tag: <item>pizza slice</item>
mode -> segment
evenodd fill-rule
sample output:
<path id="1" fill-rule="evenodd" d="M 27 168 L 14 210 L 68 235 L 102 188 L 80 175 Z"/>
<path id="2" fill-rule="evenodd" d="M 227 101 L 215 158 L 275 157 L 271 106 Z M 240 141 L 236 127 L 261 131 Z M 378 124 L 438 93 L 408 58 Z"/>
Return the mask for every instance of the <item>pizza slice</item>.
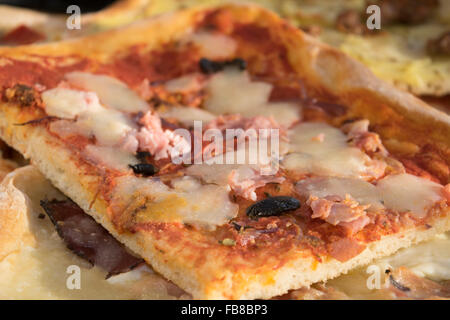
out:
<path id="1" fill-rule="evenodd" d="M 166 15 L 121 29 L 68 42 L 0 49 L 2 95 L 0 133 L 2 138 L 32 161 L 50 181 L 126 246 L 164 276 L 198 299 L 224 298 L 229 299 L 268 298 L 327 279 L 450 229 L 449 208 L 449 117 L 408 94 L 397 90 L 374 77 L 367 69 L 342 53 L 315 40 L 271 13 L 255 6 L 228 5 L 212 9 L 193 9 Z M 226 139 L 228 129 L 238 133 Z M 223 159 L 242 161 L 222 164 Z"/>
<path id="2" fill-rule="evenodd" d="M 148 265 L 143 263 L 135 264 L 135 259 L 109 235 L 75 204 L 53 187 L 34 166 L 26 166 L 17 169 L 6 177 L 0 185 L 0 219 L 0 299 L 188 299 L 192 297 L 172 283 L 154 272 Z M 337 278 L 291 291 L 274 299 L 434 299 L 449 298 L 448 267 L 450 253 L 447 249 L 450 242 L 450 233 L 437 235 L 432 240 L 402 250 L 387 258 L 375 261 L 368 267 L 361 267 Z M 374 276 L 374 272 L 381 272 L 379 288 L 375 277 L 369 288 L 367 284 L 368 277 Z M 75 269 L 80 271 L 80 282 L 69 281 L 70 287 L 67 287 L 68 280 L 73 279 L 73 273 Z M 111 270 L 117 267 L 117 261 L 121 267 L 111 274 Z M 78 286 L 82 290 L 68 290 Z M 46 207 L 47 213 L 41 206 Z"/>

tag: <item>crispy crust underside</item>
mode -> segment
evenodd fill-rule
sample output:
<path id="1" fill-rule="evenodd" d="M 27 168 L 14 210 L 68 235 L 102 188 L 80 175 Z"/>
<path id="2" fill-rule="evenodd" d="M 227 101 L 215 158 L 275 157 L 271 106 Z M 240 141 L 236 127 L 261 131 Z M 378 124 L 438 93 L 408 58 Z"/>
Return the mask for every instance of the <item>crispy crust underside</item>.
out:
<path id="1" fill-rule="evenodd" d="M 163 238 L 157 239 L 142 230 L 133 234 L 117 232 L 108 216 L 106 202 L 99 198 L 91 205 L 101 181 L 99 177 L 86 174 L 85 167 L 79 163 L 69 149 L 55 138 L 49 135 L 45 128 L 37 126 L 13 126 L 24 120 L 19 108 L 3 103 L 0 107 L 0 136 L 8 143 L 30 159 L 53 184 L 77 203 L 122 242 L 145 259 L 154 269 L 198 299 L 243 299 L 268 298 L 285 293 L 290 289 L 297 288 L 335 277 L 357 266 L 366 264 L 376 258 L 392 254 L 399 249 L 431 238 L 436 234 L 450 229 L 449 210 L 431 222 L 432 228 L 410 229 L 369 244 L 363 252 L 344 263 L 331 258 L 318 264 L 313 256 L 304 252 L 290 256 L 289 260 L 277 269 L 270 266 L 253 267 L 240 260 L 240 267 L 233 270 L 223 268 L 225 258 L 220 255 L 224 251 L 209 252 L 200 265 L 191 259 L 202 252 L 186 245 L 196 240 L 182 239 L 184 246 L 167 242 Z M 412 142 L 420 146 L 428 144 L 445 151 L 450 148 L 450 118 L 408 94 L 397 90 L 374 77 L 365 67 L 338 51 L 311 38 L 280 20 L 276 15 L 255 6 L 226 6 L 221 10 L 228 10 L 236 21 L 266 25 L 285 43 L 290 62 L 311 88 L 322 90 L 339 97 L 347 104 L 354 116 L 368 118 L 376 127 L 381 136 Z M 163 16 L 136 24 L 127 28 L 64 43 L 0 49 L 0 56 L 26 58 L 26 54 L 59 55 L 76 54 L 103 61 L 117 51 L 143 42 L 150 48 L 158 48 L 158 44 L 181 36 L 189 26 L 194 25 L 201 10 L 192 9 L 187 11 Z"/>

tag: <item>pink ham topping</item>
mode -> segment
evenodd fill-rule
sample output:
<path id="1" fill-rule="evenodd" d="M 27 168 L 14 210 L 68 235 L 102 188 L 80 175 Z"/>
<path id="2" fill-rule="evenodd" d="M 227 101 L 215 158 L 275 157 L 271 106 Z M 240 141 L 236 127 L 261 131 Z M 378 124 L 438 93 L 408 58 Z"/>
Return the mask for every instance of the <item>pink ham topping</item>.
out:
<path id="1" fill-rule="evenodd" d="M 260 134 L 259 129 L 278 129 L 281 137 L 287 140 L 286 131 L 271 117 L 258 116 L 249 118 L 244 117 L 240 115 L 234 114 L 232 115 L 220 116 L 208 124 L 206 129 L 217 129 L 223 131 L 227 129 L 243 129 L 245 136 L 251 136 L 255 138 Z M 250 200 L 256 201 L 257 198 L 255 190 L 269 183 L 281 183 L 286 179 L 283 177 L 272 175 L 261 175 L 260 170 L 256 168 L 249 168 L 245 175 L 241 175 L 239 170 L 232 170 L 228 177 L 228 184 L 235 193 L 237 195 Z M 212 143 L 203 150 L 204 157 L 211 152 L 211 150 L 217 147 Z M 255 135 L 250 135 L 247 130 L 254 130 Z M 267 139 L 270 135 L 270 131 L 263 137 Z"/>
<path id="2" fill-rule="evenodd" d="M 235 193 L 237 195 L 250 200 L 257 201 L 257 196 L 255 190 L 258 188 L 262 187 L 269 183 L 281 183 L 286 179 L 280 176 L 266 175 L 261 175 L 258 170 L 253 170 L 252 168 L 253 174 L 249 177 L 241 178 L 237 170 L 233 170 L 228 177 L 228 184 Z"/>
<path id="3" fill-rule="evenodd" d="M 369 132 L 369 120 L 359 120 L 346 125 L 342 128 L 344 132 L 346 132 L 348 137 L 350 138 L 353 145 L 365 151 L 370 154 L 378 153 L 383 156 L 387 156 L 388 152 L 383 145 L 379 135 L 373 132 Z"/>
<path id="4" fill-rule="evenodd" d="M 136 135 L 136 137 L 139 143 L 139 148 L 143 151 L 147 151 L 151 154 L 154 155 L 156 160 L 164 159 L 169 157 L 174 146 L 178 144 L 182 144 L 186 147 L 190 147 L 186 140 L 182 137 L 169 130 L 164 130 L 162 127 L 161 118 L 155 113 L 149 110 L 140 120 L 140 122 L 143 126 Z"/>
<path id="5" fill-rule="evenodd" d="M 313 212 L 311 218 L 319 218 L 333 225 L 339 225 L 347 229 L 352 233 L 356 233 L 362 229 L 368 224 L 370 223 L 370 219 L 367 215 L 366 211 L 371 205 L 361 205 L 347 194 L 344 200 L 340 197 L 335 195 L 333 196 L 327 196 L 323 198 L 319 198 L 314 196 L 310 196 L 306 203 L 310 206 Z"/>
<path id="6" fill-rule="evenodd" d="M 135 154 L 137 151 L 139 146 L 139 142 L 136 136 L 135 132 L 131 132 L 126 135 L 119 144 L 119 146 L 120 148 L 133 154 Z"/>

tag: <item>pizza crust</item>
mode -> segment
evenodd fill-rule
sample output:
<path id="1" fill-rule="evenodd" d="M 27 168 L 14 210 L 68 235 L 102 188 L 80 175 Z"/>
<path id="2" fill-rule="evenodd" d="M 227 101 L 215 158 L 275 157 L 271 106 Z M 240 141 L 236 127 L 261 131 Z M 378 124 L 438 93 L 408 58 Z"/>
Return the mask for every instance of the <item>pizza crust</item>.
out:
<path id="1" fill-rule="evenodd" d="M 368 263 L 375 258 L 388 255 L 403 247 L 431 238 L 436 234 L 450 229 L 449 209 L 445 210 L 440 218 L 436 218 L 429 229 L 411 229 L 370 244 L 361 254 L 345 262 L 340 262 L 331 258 L 318 264 L 312 256 L 298 253 L 277 269 L 272 269 L 277 258 L 268 260 L 264 266 L 256 267 L 242 260 L 234 262 L 241 265 L 238 269 L 226 268 L 226 249 L 209 250 L 199 253 L 193 245 L 196 239 L 184 239 L 176 244 L 150 238 L 144 231 L 133 234 L 119 233 L 110 220 L 105 201 L 96 198 L 97 188 L 102 182 L 97 177 L 86 175 L 83 166 L 77 165 L 66 147 L 40 127 L 12 125 L 23 120 L 18 109 L 2 102 L 0 109 L 1 138 L 32 160 L 39 169 L 57 188 L 70 197 L 83 209 L 92 216 L 120 241 L 144 258 L 156 271 L 175 283 L 198 299 L 243 299 L 268 298 L 286 293 L 290 289 L 309 285 L 315 282 L 335 277 L 357 266 Z M 230 6 L 219 9 L 226 10 L 238 21 L 255 23 L 267 26 L 287 45 L 289 61 L 306 80 L 306 84 L 312 88 L 322 88 L 328 92 L 342 98 L 342 102 L 348 105 L 354 115 L 368 118 L 382 136 L 407 140 L 419 145 L 431 144 L 440 150 L 448 150 L 450 146 L 450 117 L 432 108 L 407 93 L 401 92 L 377 79 L 365 67 L 338 51 L 311 38 L 280 19 L 276 15 L 255 6 Z M 134 24 L 127 28 L 64 43 L 0 49 L 0 55 L 26 59 L 27 54 L 53 55 L 81 54 L 100 61 L 108 60 L 108 55 L 140 43 L 154 49 L 164 41 L 181 37 L 203 11 L 193 9 Z M 194 262 L 190 257 L 195 254 L 206 255 L 201 263 Z M 383 125 L 398 129 L 385 131 Z"/>

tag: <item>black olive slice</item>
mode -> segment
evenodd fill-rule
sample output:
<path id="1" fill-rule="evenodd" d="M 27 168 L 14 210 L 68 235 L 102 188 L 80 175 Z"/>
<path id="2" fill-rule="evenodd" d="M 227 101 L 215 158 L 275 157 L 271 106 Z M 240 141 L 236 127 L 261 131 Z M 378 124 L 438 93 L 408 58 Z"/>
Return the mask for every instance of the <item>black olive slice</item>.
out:
<path id="1" fill-rule="evenodd" d="M 240 70 L 242 71 L 246 69 L 247 65 L 246 61 L 240 58 L 236 58 L 231 60 L 223 61 L 216 61 L 210 60 L 206 58 L 201 58 L 199 62 L 199 65 L 202 72 L 206 74 L 212 74 L 221 71 L 226 67 L 236 67 Z"/>
<path id="2" fill-rule="evenodd" d="M 247 208 L 246 213 L 250 218 L 266 217 L 273 216 L 278 216 L 290 211 L 300 208 L 300 202 L 298 199 L 288 196 L 277 196 L 273 197 L 270 197 L 259 201 Z"/>
<path id="3" fill-rule="evenodd" d="M 153 164 L 145 163 L 138 163 L 140 164 L 129 165 L 129 166 L 133 171 L 136 174 L 140 174 L 145 177 L 151 176 L 157 173 L 159 171 L 158 170 Z"/>

